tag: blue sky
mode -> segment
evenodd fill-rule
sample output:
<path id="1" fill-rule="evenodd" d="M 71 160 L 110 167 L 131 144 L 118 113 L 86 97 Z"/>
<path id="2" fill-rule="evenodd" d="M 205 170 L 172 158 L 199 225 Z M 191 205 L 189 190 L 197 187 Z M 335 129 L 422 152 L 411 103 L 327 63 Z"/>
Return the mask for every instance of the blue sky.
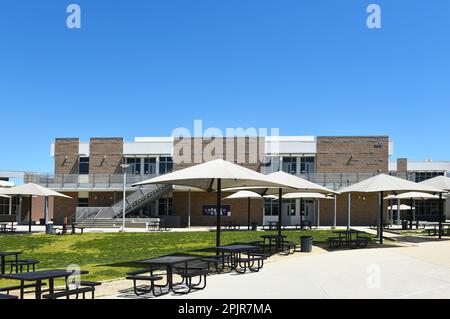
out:
<path id="1" fill-rule="evenodd" d="M 194 119 L 202 119 L 205 127 L 233 127 L 280 128 L 281 135 L 351 135 L 388 134 L 395 142 L 395 155 L 418 159 L 450 160 L 449 136 L 450 90 L 450 2 L 446 0 L 371 1 L 349 0 L 149 0 L 134 1 L 50 0 L 44 1 L 0 0 L 0 114 L 2 121 L 0 170 L 52 171 L 52 162 L 49 156 L 50 144 L 55 137 L 77 137 L 124 136 L 127 140 L 137 136 L 166 136 L 176 127 L 192 128 Z M 82 11 L 82 30 L 69 30 L 66 26 L 66 7 L 71 3 L 80 4 Z M 382 30 L 368 30 L 366 8 L 372 2 L 382 7 Z"/>

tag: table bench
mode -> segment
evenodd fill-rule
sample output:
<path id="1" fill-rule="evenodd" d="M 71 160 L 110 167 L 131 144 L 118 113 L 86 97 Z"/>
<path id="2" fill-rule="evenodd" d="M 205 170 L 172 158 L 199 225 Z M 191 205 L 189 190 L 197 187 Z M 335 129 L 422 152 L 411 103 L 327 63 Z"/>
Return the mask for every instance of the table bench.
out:
<path id="1" fill-rule="evenodd" d="M 151 293 L 156 297 L 162 296 L 164 294 L 162 291 L 162 287 L 155 284 L 156 280 L 157 281 L 163 280 L 163 277 L 158 275 L 153 275 L 153 269 L 147 269 L 135 271 L 128 273 L 126 279 L 133 281 L 133 285 L 134 293 L 138 296 Z M 149 288 L 143 288 L 138 286 L 138 282 L 149 282 L 150 284 Z M 160 293 L 156 293 L 155 289 L 156 287 L 160 288 Z M 145 275 L 143 274 L 149 273 L 149 275 Z"/>
<path id="2" fill-rule="evenodd" d="M 91 293 L 92 299 L 95 299 L 95 288 L 93 287 L 80 287 L 82 288 L 77 288 L 75 289 L 52 293 L 44 295 L 43 296 L 44 299 L 50 299 L 54 300 L 62 298 L 70 299 L 71 296 L 76 296 L 76 299 L 79 299 L 79 296 L 82 295 L 83 299 L 86 299 L 86 293 Z"/>
<path id="3" fill-rule="evenodd" d="M 36 288 L 37 286 L 37 284 L 27 284 L 23 286 L 17 285 L 18 286 L 14 286 L 4 287 L 0 288 L 0 292 L 5 292 L 6 294 L 10 294 L 12 290 L 13 291 L 20 290 L 21 288 L 25 289 L 32 288 Z M 41 288 L 47 285 L 45 284 L 47 283 L 41 283 L 40 286 Z"/>
<path id="4" fill-rule="evenodd" d="M 263 268 L 266 258 L 262 256 L 250 255 L 247 257 L 241 257 L 236 260 L 237 266 L 235 270 L 237 272 L 243 274 L 247 272 L 247 269 L 252 272 L 258 272 Z M 256 268 L 255 266 L 256 263 Z"/>
<path id="5" fill-rule="evenodd" d="M 189 268 L 185 270 L 177 273 L 179 275 L 183 278 L 183 282 L 186 286 L 186 288 L 172 290 L 175 294 L 184 295 L 189 293 L 193 290 L 205 290 L 207 282 L 207 277 L 210 272 L 206 269 L 189 269 Z M 199 281 L 196 283 L 192 283 L 192 279 L 198 277 Z"/>

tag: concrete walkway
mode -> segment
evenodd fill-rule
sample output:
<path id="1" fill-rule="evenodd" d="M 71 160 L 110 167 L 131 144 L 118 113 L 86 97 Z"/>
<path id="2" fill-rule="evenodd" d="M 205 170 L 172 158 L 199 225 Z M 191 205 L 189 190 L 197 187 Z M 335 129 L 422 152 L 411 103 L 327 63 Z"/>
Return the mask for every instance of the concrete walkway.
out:
<path id="1" fill-rule="evenodd" d="M 274 299 L 337 298 L 353 299 L 370 298 L 450 298 L 450 241 L 423 241 L 408 247 L 372 248 L 357 250 L 349 250 L 326 253 L 317 252 L 311 255 L 298 254 L 288 257 L 276 257 L 276 260 L 267 264 L 260 273 L 253 273 L 244 275 L 230 274 L 216 275 L 209 277 L 207 289 L 182 297 L 167 295 L 162 298 L 183 298 L 202 299 L 209 298 L 213 299 L 222 298 L 244 299 L 253 298 L 257 299 L 268 298 Z M 114 294 L 107 298 L 132 298 L 133 294 Z M 123 282 L 121 286 L 126 285 L 130 288 L 130 283 Z"/>

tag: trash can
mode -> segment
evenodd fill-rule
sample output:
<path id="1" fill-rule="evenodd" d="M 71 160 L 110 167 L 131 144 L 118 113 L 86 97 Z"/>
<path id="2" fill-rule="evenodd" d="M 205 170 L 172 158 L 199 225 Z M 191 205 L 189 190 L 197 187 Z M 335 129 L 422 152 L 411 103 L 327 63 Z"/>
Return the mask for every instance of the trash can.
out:
<path id="1" fill-rule="evenodd" d="M 402 230 L 408 230 L 408 221 L 406 220 L 402 220 Z"/>
<path id="2" fill-rule="evenodd" d="M 39 221 L 40 225 L 45 225 L 45 219 L 44 218 L 40 218 Z"/>
<path id="3" fill-rule="evenodd" d="M 252 223 L 251 227 L 252 231 L 257 231 L 258 224 L 256 223 Z"/>
<path id="4" fill-rule="evenodd" d="M 308 236 L 304 236 L 300 238 L 301 246 L 301 252 L 310 253 L 312 252 L 313 238 L 314 237 Z"/>

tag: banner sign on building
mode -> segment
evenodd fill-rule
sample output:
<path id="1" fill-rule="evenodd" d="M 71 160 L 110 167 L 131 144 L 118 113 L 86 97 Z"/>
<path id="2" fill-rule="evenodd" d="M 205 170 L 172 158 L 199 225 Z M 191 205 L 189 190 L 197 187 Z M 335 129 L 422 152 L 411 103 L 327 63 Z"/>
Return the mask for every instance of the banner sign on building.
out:
<path id="1" fill-rule="evenodd" d="M 203 216 L 217 216 L 216 207 L 216 205 L 204 205 L 203 208 L 202 213 L 203 211 Z M 229 205 L 222 205 L 221 208 L 221 216 L 231 216 L 231 206 Z"/>

